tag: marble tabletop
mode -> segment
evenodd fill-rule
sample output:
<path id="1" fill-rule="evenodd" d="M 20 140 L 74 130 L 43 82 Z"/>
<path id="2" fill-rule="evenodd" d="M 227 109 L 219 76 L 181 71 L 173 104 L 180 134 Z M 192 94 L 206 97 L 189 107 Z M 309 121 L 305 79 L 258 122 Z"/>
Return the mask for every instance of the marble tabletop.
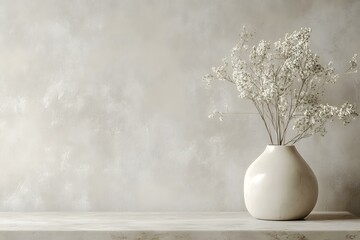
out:
<path id="1" fill-rule="evenodd" d="M 157 213 L 151 212 L 142 213 L 126 212 L 0 212 L 0 231 L 118 231 L 171 231 L 219 231 L 224 232 L 228 231 L 253 232 L 265 231 L 272 232 L 280 231 L 293 232 L 312 232 L 327 231 L 360 232 L 360 218 L 356 217 L 348 212 L 315 212 L 309 215 L 305 220 L 293 221 L 266 221 L 254 219 L 246 212 L 186 212 L 188 213 L 168 212 Z"/>

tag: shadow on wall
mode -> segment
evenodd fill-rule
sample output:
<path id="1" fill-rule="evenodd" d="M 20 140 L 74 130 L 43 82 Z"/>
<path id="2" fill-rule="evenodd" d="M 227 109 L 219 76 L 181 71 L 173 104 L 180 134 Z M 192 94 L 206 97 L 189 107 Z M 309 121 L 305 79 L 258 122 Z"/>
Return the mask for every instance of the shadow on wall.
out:
<path id="1" fill-rule="evenodd" d="M 360 169 L 356 168 L 355 164 L 359 162 L 360 161 L 360 157 L 359 140 L 354 139 L 356 140 L 351 142 L 352 143 L 347 144 L 346 152 L 350 154 L 349 158 L 352 165 L 353 164 L 354 164 L 354 170 L 353 177 L 345 180 L 344 187 L 343 195 L 342 198 L 347 199 L 346 206 L 346 210 L 360 217 L 360 175 L 358 171 L 360 171 Z"/>
<path id="2" fill-rule="evenodd" d="M 348 211 L 357 216 L 360 216 L 360 177 L 358 165 L 360 161 L 360 149 L 358 145 L 360 141 L 359 136 L 355 136 L 349 139 L 349 130 L 353 131 L 357 131 L 357 126 L 347 126 L 351 129 L 346 129 L 346 131 L 340 131 L 337 133 L 338 141 L 344 143 L 336 147 L 336 144 L 332 144 L 331 148 L 336 148 L 336 152 L 332 155 L 333 159 L 332 166 L 325 167 L 329 170 L 327 177 L 327 181 L 326 184 L 328 193 L 328 197 L 332 198 L 331 209 L 326 210 Z"/>
<path id="3" fill-rule="evenodd" d="M 360 217 L 360 181 L 356 184 L 354 184 L 354 185 L 347 188 L 346 189 L 344 194 L 347 196 L 346 199 L 349 199 L 347 204 L 347 210 L 359 217 Z M 354 189 L 355 186 L 355 191 Z"/>

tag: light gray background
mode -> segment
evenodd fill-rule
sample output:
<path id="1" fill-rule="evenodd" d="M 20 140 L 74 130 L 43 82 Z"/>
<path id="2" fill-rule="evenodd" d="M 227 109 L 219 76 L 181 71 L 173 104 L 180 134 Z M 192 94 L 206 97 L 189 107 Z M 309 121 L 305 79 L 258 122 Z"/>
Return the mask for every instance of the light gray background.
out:
<path id="1" fill-rule="evenodd" d="M 243 177 L 247 167 L 265 148 L 267 140 L 261 121 L 256 114 L 243 114 L 226 117 L 224 122 L 208 119 L 207 115 L 215 108 L 221 108 L 227 103 L 232 110 L 247 113 L 256 112 L 251 105 L 236 98 L 236 90 L 223 85 L 206 91 L 201 78 L 226 55 L 235 43 L 243 23 L 258 32 L 256 39 L 276 40 L 287 33 L 306 25 L 312 28 L 312 46 L 324 63 L 333 60 L 340 73 L 353 53 L 360 53 L 360 1 L 299 1 L 173 0 L 83 1 L 1 0 L 0 5 L 0 211 L 239 211 L 245 209 L 242 192 Z M 360 119 L 345 128 L 335 121 L 326 137 L 316 137 L 300 142 L 297 146 L 318 177 L 320 192 L 316 210 L 350 210 L 360 215 Z M 359 76 L 344 75 L 330 92 L 329 103 L 340 104 L 347 100 L 360 104 L 360 87 Z"/>

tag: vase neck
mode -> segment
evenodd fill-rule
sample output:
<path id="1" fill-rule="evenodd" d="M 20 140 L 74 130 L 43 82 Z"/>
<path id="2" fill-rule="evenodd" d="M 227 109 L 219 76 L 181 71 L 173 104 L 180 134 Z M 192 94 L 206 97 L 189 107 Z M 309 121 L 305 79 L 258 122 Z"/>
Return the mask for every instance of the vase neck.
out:
<path id="1" fill-rule="evenodd" d="M 296 150 L 296 149 L 295 145 L 267 145 L 266 147 L 266 151 L 271 151 L 286 150 Z"/>

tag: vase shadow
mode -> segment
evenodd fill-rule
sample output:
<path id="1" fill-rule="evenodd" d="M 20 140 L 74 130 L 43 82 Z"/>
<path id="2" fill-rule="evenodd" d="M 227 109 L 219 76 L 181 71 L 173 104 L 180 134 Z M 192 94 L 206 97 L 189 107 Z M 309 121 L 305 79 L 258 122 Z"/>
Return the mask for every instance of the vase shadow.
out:
<path id="1" fill-rule="evenodd" d="M 303 221 L 309 220 L 310 221 L 322 221 L 335 220 L 360 219 L 360 218 L 348 212 L 338 212 L 330 213 L 332 212 L 323 213 L 319 213 L 315 212 L 306 217 Z"/>

